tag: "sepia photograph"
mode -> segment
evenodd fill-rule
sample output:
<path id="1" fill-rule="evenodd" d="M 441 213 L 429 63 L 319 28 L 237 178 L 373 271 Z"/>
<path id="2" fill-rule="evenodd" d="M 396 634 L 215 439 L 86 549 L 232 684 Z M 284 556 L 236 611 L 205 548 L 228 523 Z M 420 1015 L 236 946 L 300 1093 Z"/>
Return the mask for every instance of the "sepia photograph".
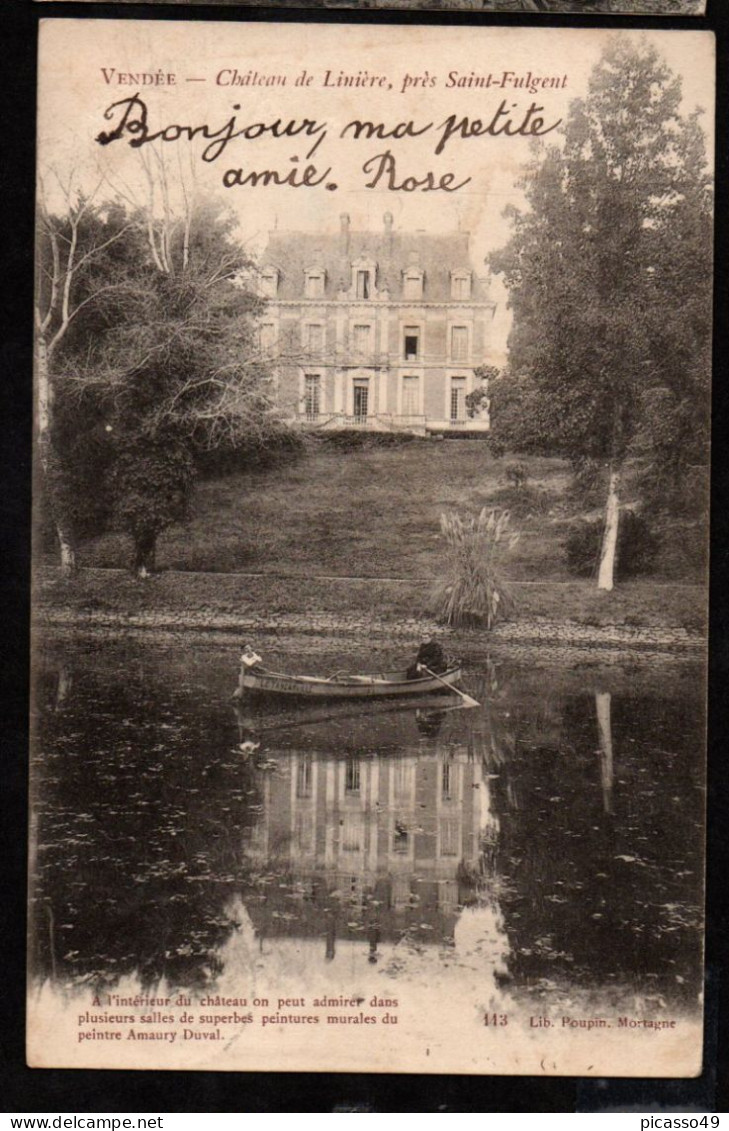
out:
<path id="1" fill-rule="evenodd" d="M 36 263 L 33 608 L 28 1008 L 28 1063 L 33 1067 L 687 1077 L 702 1072 L 708 528 L 712 306 L 714 37 L 701 31 L 396 26 L 254 25 L 61 18 L 42 22 L 40 38 Z"/>

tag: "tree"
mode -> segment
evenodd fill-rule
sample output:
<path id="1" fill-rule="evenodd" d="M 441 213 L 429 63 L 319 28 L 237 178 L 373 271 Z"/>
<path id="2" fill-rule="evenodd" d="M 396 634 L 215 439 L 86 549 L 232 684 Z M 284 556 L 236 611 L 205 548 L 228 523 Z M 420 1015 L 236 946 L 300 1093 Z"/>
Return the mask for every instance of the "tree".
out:
<path id="1" fill-rule="evenodd" d="M 70 182 L 63 183 L 54 173 L 65 207 L 55 215 L 48 206 L 42 179 L 37 211 L 37 266 L 35 320 L 36 362 L 35 366 L 37 443 L 47 502 L 51 512 L 60 548 L 62 573 L 67 577 L 75 573 L 75 543 L 78 525 L 83 524 L 84 491 L 79 491 L 77 451 L 69 458 L 79 434 L 79 419 L 71 420 L 62 405 L 58 404 L 57 382 L 64 355 L 84 320 L 88 331 L 95 313 L 122 285 L 117 274 L 108 269 L 99 277 L 99 267 L 130 230 L 126 219 L 118 210 L 108 209 L 106 215 L 93 202 L 94 193 L 87 197 L 73 191 Z M 87 421 L 87 431 L 93 430 L 93 422 Z M 82 446 L 87 455 L 91 448 Z"/>
<path id="2" fill-rule="evenodd" d="M 573 101 L 564 125 L 562 145 L 536 150 L 522 182 L 529 210 L 510 209 L 513 233 L 508 245 L 490 258 L 493 269 L 504 274 L 514 315 L 510 343 L 509 378 L 513 383 L 509 419 L 513 439 L 521 434 L 526 446 L 549 445 L 574 461 L 599 460 L 605 467 L 608 486 L 605 529 L 598 580 L 599 588 L 612 589 L 619 506 L 620 473 L 627 458 L 637 454 L 654 465 L 706 459 L 710 332 L 711 196 L 698 112 L 688 116 L 681 114 L 681 84 L 651 46 L 615 38 L 593 71 L 586 99 Z M 661 401 L 665 443 L 657 443 L 654 409 Z M 498 437 L 500 391 L 494 389 L 493 422 Z M 513 406 L 514 392 L 523 399 L 522 427 Z"/>
<path id="3" fill-rule="evenodd" d="M 145 232 L 147 246 L 124 314 L 97 342 L 84 372 L 76 376 L 82 390 L 96 383 L 106 406 L 114 455 L 110 483 L 114 523 L 133 538 L 133 571 L 144 577 L 154 568 L 156 540 L 164 529 L 185 517 L 193 488 L 196 452 L 248 440 L 253 432 L 263 443 L 278 426 L 271 402 L 268 375 L 257 358 L 252 317 L 259 309 L 258 300 L 236 283 L 246 260 L 233 237 L 231 218 L 208 206 L 197 206 L 190 215 L 148 226 L 148 217 L 136 216 L 136 230 Z"/>
<path id="4" fill-rule="evenodd" d="M 133 542 L 132 569 L 144 577 L 154 568 L 156 542 L 160 532 L 186 516 L 199 455 L 214 449 L 263 446 L 286 431 L 273 406 L 269 368 L 257 345 L 254 318 L 261 308 L 260 300 L 241 283 L 241 273 L 251 265 L 234 236 L 234 219 L 212 202 L 202 203 L 187 195 L 177 212 L 170 207 L 164 170 L 148 170 L 151 199 L 144 208 L 131 199 L 97 211 L 97 223 L 121 230 L 110 257 L 96 259 L 93 279 L 71 276 L 68 290 L 77 296 L 78 317 L 53 361 L 53 389 L 72 425 L 62 448 L 67 458 L 58 475 L 62 488 L 73 481 L 73 451 L 82 447 L 89 421 L 103 420 L 104 453 L 98 455 L 97 473 L 105 465 L 104 481 L 112 520 Z M 104 301 L 86 300 L 83 287 L 91 287 Z"/>
<path id="5" fill-rule="evenodd" d="M 500 371 L 496 366 L 485 365 L 474 368 L 474 377 L 479 383 L 465 398 L 466 408 L 468 417 L 472 419 L 488 413 L 490 405 L 490 385 L 500 377 Z"/>

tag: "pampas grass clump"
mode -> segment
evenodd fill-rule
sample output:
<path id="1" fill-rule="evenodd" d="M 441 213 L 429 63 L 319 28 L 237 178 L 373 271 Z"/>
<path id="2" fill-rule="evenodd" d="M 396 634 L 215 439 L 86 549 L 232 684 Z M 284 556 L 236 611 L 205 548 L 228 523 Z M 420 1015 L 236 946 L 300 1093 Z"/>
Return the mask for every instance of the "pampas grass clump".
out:
<path id="1" fill-rule="evenodd" d="M 434 590 L 432 600 L 432 610 L 439 621 L 453 627 L 484 624 L 490 629 L 496 621 L 513 607 L 513 600 L 499 574 L 500 557 L 516 545 L 519 535 L 509 530 L 509 512 L 495 509 L 489 512 L 484 508 L 477 517 L 461 517 L 456 511 L 441 514 L 441 530 L 447 546 L 447 562 L 443 577 Z"/>

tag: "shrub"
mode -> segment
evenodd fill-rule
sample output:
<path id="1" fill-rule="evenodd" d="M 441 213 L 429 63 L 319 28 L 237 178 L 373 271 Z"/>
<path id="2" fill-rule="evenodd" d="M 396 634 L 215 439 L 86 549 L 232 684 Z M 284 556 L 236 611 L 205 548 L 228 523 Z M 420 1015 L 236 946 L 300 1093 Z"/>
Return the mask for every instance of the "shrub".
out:
<path id="1" fill-rule="evenodd" d="M 623 510 L 620 515 L 616 559 L 616 575 L 619 580 L 648 573 L 653 569 L 659 546 L 659 539 L 643 516 L 630 510 Z M 593 576 L 597 571 L 604 529 L 604 521 L 600 519 L 591 522 L 583 521 L 572 526 L 569 531 L 565 543 L 567 569 L 576 576 Z"/>
<path id="2" fill-rule="evenodd" d="M 510 486 L 500 488 L 488 496 L 488 506 L 509 510 L 512 516 L 520 519 L 535 515 L 542 516 L 547 514 L 559 503 L 559 496 L 552 492 L 541 487 L 528 485 L 520 487 Z"/>
<path id="3" fill-rule="evenodd" d="M 455 511 L 441 514 L 441 529 L 446 542 L 448 557 L 444 576 L 433 592 L 432 609 L 438 620 L 453 627 L 484 624 L 489 628 L 513 606 L 513 600 L 499 575 L 499 560 L 504 551 L 514 548 L 519 536 L 509 531 L 509 511 L 488 511 L 484 508 L 477 517 L 461 518 Z"/>
<path id="4" fill-rule="evenodd" d="M 660 543 L 659 537 L 643 515 L 626 509 L 621 515 L 622 531 L 619 525 L 618 544 L 618 576 L 630 577 L 650 573 L 654 567 Z"/>
<path id="5" fill-rule="evenodd" d="M 257 443 L 253 440 L 233 445 L 221 445 L 213 449 L 199 448 L 194 451 L 196 471 L 204 479 L 217 479 L 243 472 L 253 473 L 266 472 L 272 468 L 295 460 L 306 454 L 306 437 L 299 432 L 283 432 L 266 438 L 264 442 Z"/>
<path id="6" fill-rule="evenodd" d="M 509 464 L 505 469 L 505 476 L 509 484 L 519 491 L 526 486 L 529 476 L 528 468 L 523 462 Z"/>
<path id="7" fill-rule="evenodd" d="M 477 418 L 488 406 L 489 402 L 489 397 L 487 388 L 482 386 L 474 390 L 466 395 L 465 400 L 466 408 L 469 419 Z"/>
<path id="8" fill-rule="evenodd" d="M 604 501 L 607 488 L 607 472 L 604 461 L 588 458 L 583 458 L 573 462 L 573 485 L 578 498 L 583 505 L 589 508 L 601 505 Z"/>
<path id="9" fill-rule="evenodd" d="M 657 560 L 657 567 L 664 577 L 701 582 L 705 581 L 707 575 L 709 562 L 709 520 L 708 511 L 697 511 L 692 520 L 685 520 L 678 516 L 663 520 L 657 528 L 660 539 L 660 548 Z"/>
<path id="10" fill-rule="evenodd" d="M 404 432 L 379 432 L 351 429 L 343 429 L 315 433 L 316 442 L 343 451 L 352 451 L 365 449 L 386 448 L 402 446 L 417 441 L 426 441 L 430 438 L 418 436 L 412 433 Z"/>

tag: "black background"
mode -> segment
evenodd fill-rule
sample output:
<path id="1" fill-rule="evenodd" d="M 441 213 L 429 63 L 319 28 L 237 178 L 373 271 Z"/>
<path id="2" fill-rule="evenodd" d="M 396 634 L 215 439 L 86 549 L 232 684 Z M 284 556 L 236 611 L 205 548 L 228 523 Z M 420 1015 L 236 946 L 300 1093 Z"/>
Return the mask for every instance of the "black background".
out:
<path id="1" fill-rule="evenodd" d="M 5 1112 L 123 1113 L 202 1112 L 546 1112 L 603 1111 L 726 1112 L 729 1108 L 727 1060 L 729 1002 L 727 891 L 729 887 L 727 783 L 729 772 L 727 709 L 729 705 L 729 427 L 727 312 L 729 308 L 727 225 L 729 0 L 708 0 L 707 18 L 653 19 L 639 17 L 513 16 L 452 11 L 365 11 L 153 4 L 34 3 L 30 0 L 4 0 L 0 14 L 0 76 L 4 88 L 0 110 L 0 179 L 3 207 L 0 385 L 3 412 L 0 418 L 0 568 L 4 591 L 0 629 L 0 781 L 5 812 L 0 843 L 0 955 L 0 1105 Z M 717 217 L 712 487 L 712 590 L 709 735 L 709 810 L 706 1046 L 704 1074 L 697 1080 L 585 1080 L 570 1078 L 271 1073 L 42 1070 L 25 1067 L 25 932 L 32 383 L 33 231 L 37 25 L 40 19 L 52 17 L 312 21 L 338 23 L 394 23 L 674 28 L 712 28 L 716 31 L 718 60 Z"/>

